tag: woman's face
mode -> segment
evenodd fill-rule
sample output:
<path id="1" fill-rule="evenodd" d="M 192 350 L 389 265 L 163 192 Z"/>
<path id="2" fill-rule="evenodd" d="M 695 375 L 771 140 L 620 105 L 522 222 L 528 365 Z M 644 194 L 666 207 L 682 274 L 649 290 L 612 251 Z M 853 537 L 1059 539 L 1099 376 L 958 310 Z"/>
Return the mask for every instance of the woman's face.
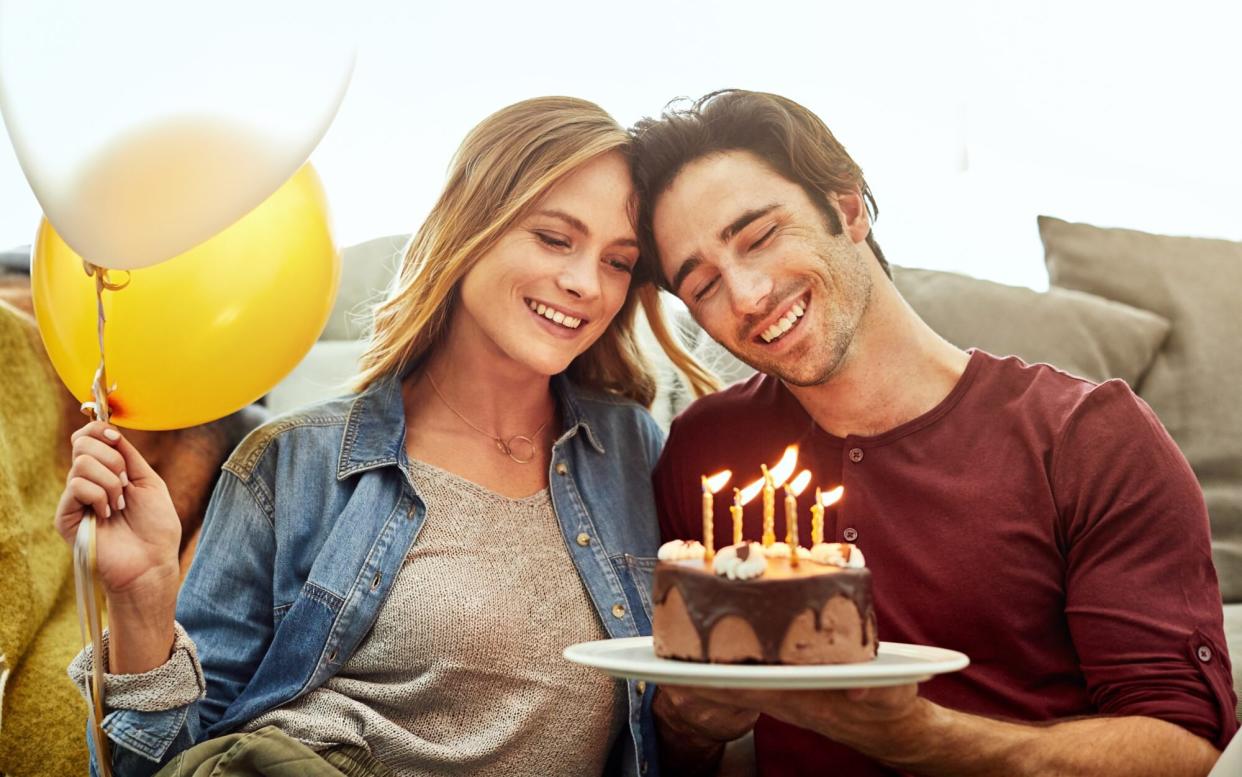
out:
<path id="1" fill-rule="evenodd" d="M 628 165 L 621 153 L 609 153 L 583 165 L 549 190 L 535 205 L 530 215 L 516 223 L 469 271 L 461 283 L 461 303 L 452 325 L 451 339 L 459 346 L 472 341 L 483 348 L 487 357 L 506 359 L 542 375 L 558 374 L 600 337 L 625 302 L 638 254 L 636 238 L 627 210 L 633 190 Z"/>

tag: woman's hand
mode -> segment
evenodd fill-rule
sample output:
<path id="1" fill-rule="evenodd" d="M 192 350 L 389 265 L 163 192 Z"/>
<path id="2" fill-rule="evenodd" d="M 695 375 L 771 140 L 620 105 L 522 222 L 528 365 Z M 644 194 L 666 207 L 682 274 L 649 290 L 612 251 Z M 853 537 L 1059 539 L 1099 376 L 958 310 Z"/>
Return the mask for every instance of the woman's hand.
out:
<path id="1" fill-rule="evenodd" d="M 97 568 L 103 587 L 110 600 L 165 601 L 175 598 L 179 580 L 178 554 L 181 532 L 181 524 L 165 484 L 137 450 L 116 428 L 95 420 L 72 434 L 73 460 L 57 511 L 55 522 L 58 532 L 72 546 L 87 506 L 95 512 L 97 520 Z"/>

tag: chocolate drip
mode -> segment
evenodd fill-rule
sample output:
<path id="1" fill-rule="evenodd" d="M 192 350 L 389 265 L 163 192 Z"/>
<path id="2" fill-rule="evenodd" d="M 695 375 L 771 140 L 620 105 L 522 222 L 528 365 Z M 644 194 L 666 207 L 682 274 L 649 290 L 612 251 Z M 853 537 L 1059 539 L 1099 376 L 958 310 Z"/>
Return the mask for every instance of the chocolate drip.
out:
<path id="1" fill-rule="evenodd" d="M 703 661 L 707 663 L 710 632 L 719 621 L 731 615 L 740 617 L 750 624 L 759 640 L 765 663 L 780 663 L 780 648 L 794 619 L 808 608 L 813 612 L 816 630 L 822 631 L 822 610 L 832 597 L 839 595 L 849 598 L 856 608 L 862 625 L 862 645 L 866 645 L 874 618 L 869 569 L 861 568 L 768 579 L 733 580 L 715 575 L 709 571 L 673 564 L 660 563 L 657 567 L 653 582 L 653 604 L 663 604 L 673 586 L 678 588 L 689 616 L 699 636 Z"/>

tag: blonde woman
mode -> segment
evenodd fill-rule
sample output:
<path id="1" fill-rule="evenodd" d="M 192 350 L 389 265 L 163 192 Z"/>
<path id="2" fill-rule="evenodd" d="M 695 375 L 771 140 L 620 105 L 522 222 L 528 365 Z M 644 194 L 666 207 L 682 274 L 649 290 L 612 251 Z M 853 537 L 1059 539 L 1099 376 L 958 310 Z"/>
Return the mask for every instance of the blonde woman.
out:
<path id="1" fill-rule="evenodd" d="M 568 98 L 540 98 L 509 106 L 486 119 L 462 142 L 443 194 L 408 247 L 397 288 L 379 308 L 355 394 L 279 418 L 249 436 L 227 462 L 207 513 L 194 564 L 177 592 L 178 522 L 164 485 L 118 430 L 93 422 L 74 434 L 75 461 L 57 516 L 57 528 L 70 541 L 86 505 L 100 514 L 99 567 L 108 600 L 106 723 L 115 775 L 174 774 L 523 775 L 654 774 L 649 688 L 610 679 L 561 660 L 562 647 L 577 641 L 649 633 L 648 577 L 659 540 L 649 478 L 663 440 L 647 410 L 655 385 L 634 338 L 635 309 L 644 306 L 659 340 L 701 390 L 711 382 L 673 343 L 662 323 L 654 287 L 634 275 L 638 260 L 625 132 L 595 104 Z M 80 678 L 86 655 L 70 668 Z"/>

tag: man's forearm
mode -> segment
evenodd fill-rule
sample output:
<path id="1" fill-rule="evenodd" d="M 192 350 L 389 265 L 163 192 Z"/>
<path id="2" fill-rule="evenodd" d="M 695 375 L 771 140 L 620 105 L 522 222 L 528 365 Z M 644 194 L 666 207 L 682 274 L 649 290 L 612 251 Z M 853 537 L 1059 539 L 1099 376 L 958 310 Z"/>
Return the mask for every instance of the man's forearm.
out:
<path id="1" fill-rule="evenodd" d="M 1106 777 L 1113 775 L 1132 777 L 1201 777 L 1210 771 L 1219 753 L 1209 742 L 1173 724 L 1149 717 L 1083 718 L 1045 725 L 1012 723 L 956 712 L 920 699 L 919 710 L 904 722 L 902 735 L 878 740 L 871 731 L 847 732 L 841 740 L 867 754 L 892 765 L 926 777 L 970 777 L 992 775 L 1052 777 L 1056 775 Z"/>

